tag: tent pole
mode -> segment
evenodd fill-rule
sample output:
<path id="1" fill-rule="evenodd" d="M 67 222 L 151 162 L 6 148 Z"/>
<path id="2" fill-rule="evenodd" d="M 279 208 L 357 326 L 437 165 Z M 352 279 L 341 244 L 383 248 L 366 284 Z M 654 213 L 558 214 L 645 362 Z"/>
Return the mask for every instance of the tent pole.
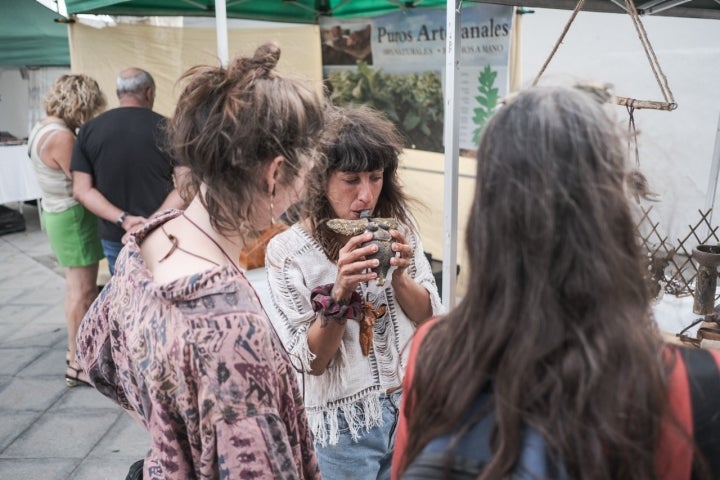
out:
<path id="1" fill-rule="evenodd" d="M 215 3 L 216 30 L 217 40 L 217 49 L 218 59 L 222 67 L 228 67 L 228 34 L 227 19 L 226 0 L 216 0 Z"/>
<path id="2" fill-rule="evenodd" d="M 462 0 L 452 0 L 447 2 L 446 18 L 447 22 L 446 36 L 445 93 L 444 116 L 444 171 L 444 189 L 443 232 L 444 236 L 442 284 L 442 302 L 448 310 L 454 307 L 456 300 L 457 233 L 458 229 L 457 212 L 458 197 L 459 131 L 456 127 L 459 123 L 459 109 L 455 106 L 459 80 L 460 49 L 459 44 L 461 40 L 460 35 Z"/>
<path id="3" fill-rule="evenodd" d="M 719 117 L 716 133 L 714 149 L 709 177 L 709 181 L 706 196 L 705 210 L 713 209 L 714 208 L 718 182 L 718 179 L 720 171 L 720 119 Z M 709 228 L 712 229 L 713 212 L 711 211 L 708 217 Z"/>

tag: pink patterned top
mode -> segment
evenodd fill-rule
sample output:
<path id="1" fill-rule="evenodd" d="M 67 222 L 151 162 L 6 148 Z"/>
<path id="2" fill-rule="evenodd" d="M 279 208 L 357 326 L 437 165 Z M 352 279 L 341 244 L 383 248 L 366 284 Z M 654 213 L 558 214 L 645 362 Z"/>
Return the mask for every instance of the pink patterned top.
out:
<path id="1" fill-rule="evenodd" d="M 98 390 L 135 415 L 150 433 L 152 441 L 144 463 L 144 478 L 154 480 L 207 478 L 222 479 L 320 479 L 315 451 L 294 369 L 273 331 L 254 290 L 245 277 L 229 267 L 218 267 L 163 285 L 154 283 L 137 246 L 149 232 L 181 212 L 170 211 L 151 220 L 144 229 L 132 238 L 119 256 L 116 273 L 86 315 L 78 333 L 78 355 L 80 363 Z"/>

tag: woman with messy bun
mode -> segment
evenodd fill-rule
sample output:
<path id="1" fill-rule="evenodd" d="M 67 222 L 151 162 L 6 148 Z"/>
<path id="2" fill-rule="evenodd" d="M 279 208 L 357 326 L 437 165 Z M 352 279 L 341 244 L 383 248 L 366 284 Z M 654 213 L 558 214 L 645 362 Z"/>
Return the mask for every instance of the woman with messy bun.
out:
<path id="1" fill-rule="evenodd" d="M 323 103 L 313 86 L 284 77 L 274 71 L 281 53 L 275 44 L 265 44 L 251 57 L 235 59 L 228 68 L 196 65 L 179 79 L 184 85 L 168 130 L 171 154 L 190 170 L 184 196 L 190 203 L 185 211 L 171 210 L 157 216 L 132 236 L 119 256 L 116 274 L 93 306 L 82 325 L 79 340 L 81 362 L 96 388 L 135 415 L 152 436 L 147 458 L 131 467 L 130 477 L 160 479 L 229 478 L 275 479 L 280 478 L 319 478 L 318 465 L 294 368 L 274 333 L 257 296 L 238 263 L 242 247 L 274 222 L 276 217 L 298 198 L 302 176 L 313 156 L 314 143 L 323 126 Z"/>

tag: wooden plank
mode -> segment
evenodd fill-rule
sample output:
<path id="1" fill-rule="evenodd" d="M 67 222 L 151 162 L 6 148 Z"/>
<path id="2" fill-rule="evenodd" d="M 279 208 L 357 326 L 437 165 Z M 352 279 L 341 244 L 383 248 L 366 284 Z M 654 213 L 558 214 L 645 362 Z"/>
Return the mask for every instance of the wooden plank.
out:
<path id="1" fill-rule="evenodd" d="M 616 96 L 615 99 L 618 105 L 634 107 L 636 109 L 653 109 L 658 110 L 671 111 L 677 108 L 677 104 L 673 103 L 656 101 L 640 100 L 624 97 Z"/>

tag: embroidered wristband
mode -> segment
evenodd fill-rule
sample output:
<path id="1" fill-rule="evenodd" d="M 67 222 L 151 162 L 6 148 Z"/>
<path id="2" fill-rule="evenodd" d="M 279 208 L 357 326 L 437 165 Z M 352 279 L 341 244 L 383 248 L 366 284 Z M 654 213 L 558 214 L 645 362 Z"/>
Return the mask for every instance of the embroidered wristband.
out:
<path id="1" fill-rule="evenodd" d="M 353 292 L 349 302 L 339 302 L 334 299 L 331 294 L 334 284 L 328 284 L 316 287 L 312 290 L 310 299 L 313 311 L 322 313 L 322 326 L 327 325 L 327 320 L 332 320 L 342 325 L 346 323 L 348 318 L 359 318 L 362 306 L 362 301 L 361 297 L 357 292 Z"/>

